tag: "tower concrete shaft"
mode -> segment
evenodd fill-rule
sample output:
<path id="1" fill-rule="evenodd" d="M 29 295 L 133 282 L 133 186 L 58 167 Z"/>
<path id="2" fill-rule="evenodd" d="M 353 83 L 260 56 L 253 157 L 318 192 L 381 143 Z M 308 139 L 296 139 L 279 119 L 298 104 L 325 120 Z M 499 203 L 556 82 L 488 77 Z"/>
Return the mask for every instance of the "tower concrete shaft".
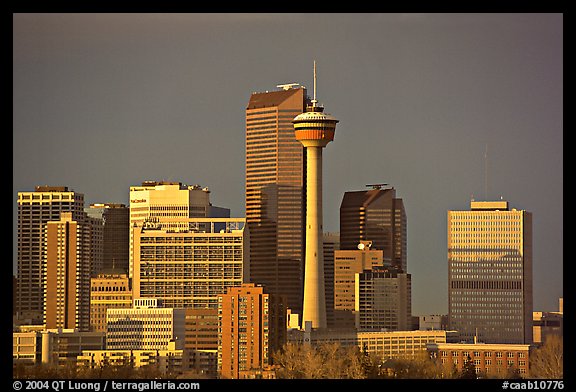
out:
<path id="1" fill-rule="evenodd" d="M 306 242 L 305 265 L 303 310 L 303 322 L 312 321 L 312 328 L 326 328 L 326 310 L 323 263 L 323 249 L 322 238 L 323 234 L 322 193 L 322 146 L 317 146 L 306 146 L 307 156 L 307 186 L 306 209 Z"/>

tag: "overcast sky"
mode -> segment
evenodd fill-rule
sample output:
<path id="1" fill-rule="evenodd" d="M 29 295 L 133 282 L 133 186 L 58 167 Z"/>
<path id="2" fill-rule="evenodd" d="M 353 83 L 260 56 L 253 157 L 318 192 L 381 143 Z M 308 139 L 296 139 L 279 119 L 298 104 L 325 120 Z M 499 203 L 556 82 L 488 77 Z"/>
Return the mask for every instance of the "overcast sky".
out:
<path id="1" fill-rule="evenodd" d="M 388 182 L 404 202 L 408 220 L 408 272 L 412 274 L 413 315 L 447 313 L 447 210 L 468 210 L 470 199 L 507 199 L 512 207 L 533 212 L 534 310 L 557 310 L 563 279 L 563 14 L 195 14 L 13 14 L 13 226 L 16 233 L 16 203 L 18 191 L 32 191 L 36 185 L 62 185 L 84 194 L 86 205 L 98 202 L 129 203 L 129 187 L 145 180 L 168 180 L 210 187 L 212 204 L 230 208 L 233 217 L 244 217 L 245 109 L 251 93 L 276 89 L 276 84 L 299 83 L 313 90 L 313 60 L 317 62 L 317 99 L 339 122 L 334 141 L 324 150 L 324 230 L 339 232 L 339 208 L 344 192 L 366 189 L 365 184 Z"/>

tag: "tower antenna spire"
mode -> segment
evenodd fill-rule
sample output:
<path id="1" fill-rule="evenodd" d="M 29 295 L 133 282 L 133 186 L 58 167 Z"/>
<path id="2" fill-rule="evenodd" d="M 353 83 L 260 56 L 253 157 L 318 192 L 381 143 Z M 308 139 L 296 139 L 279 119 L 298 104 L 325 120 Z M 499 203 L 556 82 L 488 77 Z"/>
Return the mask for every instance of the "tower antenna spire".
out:
<path id="1" fill-rule="evenodd" d="M 316 73 L 316 62 L 314 59 L 313 66 L 314 77 L 313 80 L 313 98 L 312 103 L 313 107 L 316 107 L 317 102 L 318 102 L 316 98 L 316 84 L 317 86 L 316 78 L 317 80 Z"/>

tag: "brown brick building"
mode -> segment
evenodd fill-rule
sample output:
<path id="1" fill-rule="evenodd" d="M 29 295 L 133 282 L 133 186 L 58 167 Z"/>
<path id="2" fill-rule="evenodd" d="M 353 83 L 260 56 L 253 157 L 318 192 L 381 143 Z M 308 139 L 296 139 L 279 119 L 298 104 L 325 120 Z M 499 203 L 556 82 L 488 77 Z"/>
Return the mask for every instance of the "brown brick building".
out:
<path id="1" fill-rule="evenodd" d="M 265 293 L 262 286 L 249 283 L 238 287 L 229 288 L 226 294 L 218 295 L 218 368 L 221 378 L 238 378 L 241 371 L 264 368 L 271 364 L 271 354 L 282 347 L 286 340 L 286 302 L 283 297 Z"/>

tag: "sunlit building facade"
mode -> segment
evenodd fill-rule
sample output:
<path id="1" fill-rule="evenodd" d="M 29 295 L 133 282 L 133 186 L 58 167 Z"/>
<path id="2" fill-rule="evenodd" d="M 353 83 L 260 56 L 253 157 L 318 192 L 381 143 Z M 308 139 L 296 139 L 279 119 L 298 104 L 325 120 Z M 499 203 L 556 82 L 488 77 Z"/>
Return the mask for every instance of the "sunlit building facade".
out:
<path id="1" fill-rule="evenodd" d="M 65 186 L 36 186 L 34 192 L 18 192 L 17 264 L 18 272 L 17 278 L 16 307 L 21 319 L 31 319 L 32 323 L 41 324 L 43 319 L 45 288 L 46 245 L 44 232 L 47 221 L 59 221 L 61 211 L 72 211 L 74 219 L 78 219 L 84 208 L 84 194 L 76 192 Z"/>
<path id="2" fill-rule="evenodd" d="M 301 315 L 303 296 L 304 252 L 305 248 L 305 164 L 306 158 L 303 146 L 295 137 L 293 119 L 304 111 L 309 100 L 305 88 L 295 85 L 287 85 L 277 91 L 252 93 L 246 109 L 246 218 L 251 234 L 251 254 L 250 281 L 257 284 L 263 284 L 270 293 L 286 296 L 290 308 Z"/>
<path id="3" fill-rule="evenodd" d="M 244 218 L 189 218 L 180 220 L 188 227 L 177 230 L 167 229 L 160 223 L 133 228 L 135 256 L 133 286 L 134 298 L 157 298 L 162 299 L 164 306 L 176 308 L 217 308 L 218 302 L 217 296 L 225 293 L 228 287 L 238 286 L 247 281 L 250 259 L 248 251 L 250 239 Z"/>
<path id="4" fill-rule="evenodd" d="M 139 186 L 130 186 L 130 250 L 129 277 L 133 278 L 134 248 L 133 228 L 145 226 L 151 224 L 156 225 L 160 223 L 165 230 L 176 231 L 187 231 L 190 227 L 189 218 L 224 217 L 230 217 L 230 209 L 212 206 L 210 199 L 210 190 L 206 187 L 202 188 L 198 185 L 185 185 L 180 182 L 162 181 L 145 181 Z"/>
<path id="5" fill-rule="evenodd" d="M 532 213 L 522 210 L 510 209 L 507 201 L 471 201 L 469 211 L 448 211 L 448 228 L 449 318 L 450 328 L 460 332 L 462 340 L 472 342 L 475 336 L 484 343 L 532 344 Z"/>
<path id="6" fill-rule="evenodd" d="M 262 286 L 250 283 L 228 289 L 226 294 L 218 296 L 218 318 L 219 322 L 218 345 L 218 370 L 222 378 L 239 378 L 240 372 L 255 369 L 263 369 L 272 363 L 272 353 L 281 348 L 286 341 L 286 303 L 283 297 L 266 293 Z"/>
<path id="7" fill-rule="evenodd" d="M 90 326 L 90 279 L 96 265 L 100 266 L 102 258 L 103 231 L 102 220 L 95 218 L 89 218 L 85 213 L 79 214 L 78 219 L 73 219 L 73 212 L 60 212 L 60 220 L 47 222 L 45 235 L 46 239 L 45 294 L 44 303 L 44 324 L 48 329 L 59 328 L 72 329 L 76 328 L 81 331 L 88 331 Z"/>

